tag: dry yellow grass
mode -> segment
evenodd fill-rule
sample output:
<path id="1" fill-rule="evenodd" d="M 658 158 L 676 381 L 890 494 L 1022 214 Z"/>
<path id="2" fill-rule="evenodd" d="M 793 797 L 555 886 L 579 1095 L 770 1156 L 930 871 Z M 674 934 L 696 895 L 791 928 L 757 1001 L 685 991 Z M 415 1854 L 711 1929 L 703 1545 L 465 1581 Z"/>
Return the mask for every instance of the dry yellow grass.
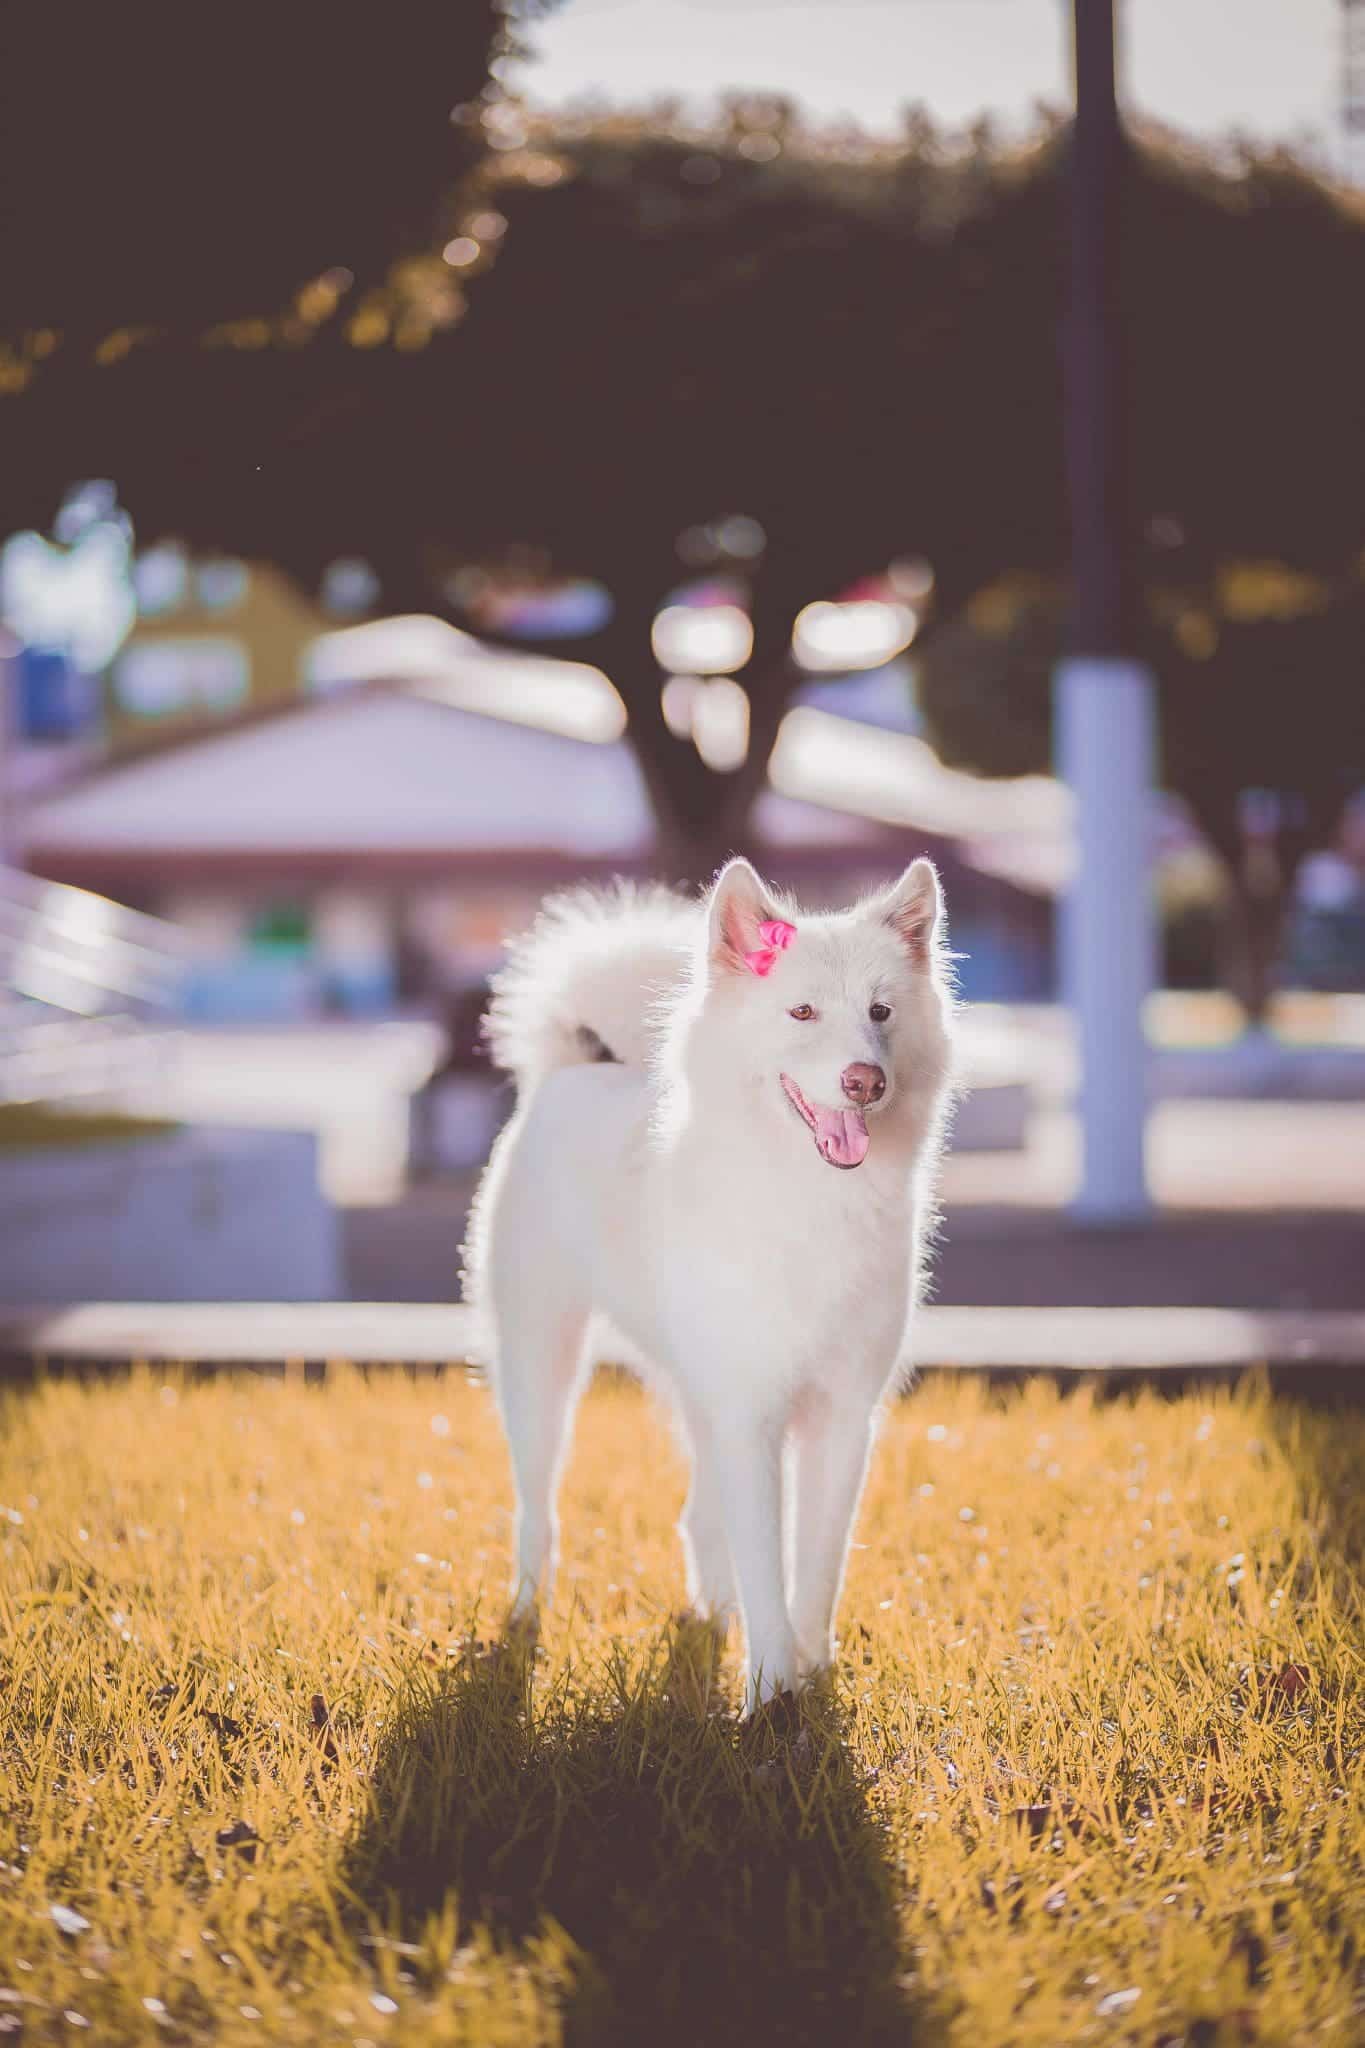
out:
<path id="1" fill-rule="evenodd" d="M 506 1579 L 510 1488 L 487 1391 L 467 1381 L 339 1376 L 322 1388 L 256 1382 L 49 1384 L 6 1403 L 0 1518 L 0 2024 L 32 2041 L 451 2044 L 891 2041 L 1041 2048 L 1082 2041 L 1223 2047 L 1365 2040 L 1359 1958 L 1365 1826 L 1359 1797 L 1363 1419 L 1307 1413 L 1257 1390 L 1098 1402 L 1036 1385 L 1001 1399 L 972 1384 L 930 1383 L 891 1416 L 850 1564 L 837 1683 L 794 1730 L 738 1729 L 733 1662 L 711 1674 L 701 1644 L 670 1621 L 682 1592 L 674 1533 L 682 1471 L 643 1396 L 608 1382 L 586 1404 L 566 1493 L 562 1591 L 536 1658 L 483 1655 Z"/>

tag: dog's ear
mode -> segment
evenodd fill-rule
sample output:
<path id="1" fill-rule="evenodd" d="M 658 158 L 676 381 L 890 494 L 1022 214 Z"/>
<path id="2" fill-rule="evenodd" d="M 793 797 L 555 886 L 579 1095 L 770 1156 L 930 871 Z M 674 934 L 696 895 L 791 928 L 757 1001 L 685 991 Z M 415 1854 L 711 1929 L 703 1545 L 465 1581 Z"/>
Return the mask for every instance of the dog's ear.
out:
<path id="1" fill-rule="evenodd" d="M 871 904 L 871 913 L 894 930 L 917 966 L 928 967 L 934 959 L 942 919 L 943 905 L 941 888 L 935 867 L 927 858 L 921 857 L 913 861 L 894 886 Z"/>
<path id="2" fill-rule="evenodd" d="M 721 871 L 712 887 L 708 908 L 708 950 L 711 961 L 725 971 L 751 973 L 763 978 L 772 971 L 781 952 L 789 946 L 796 930 L 774 907 L 769 891 L 748 861 L 736 856 Z"/>

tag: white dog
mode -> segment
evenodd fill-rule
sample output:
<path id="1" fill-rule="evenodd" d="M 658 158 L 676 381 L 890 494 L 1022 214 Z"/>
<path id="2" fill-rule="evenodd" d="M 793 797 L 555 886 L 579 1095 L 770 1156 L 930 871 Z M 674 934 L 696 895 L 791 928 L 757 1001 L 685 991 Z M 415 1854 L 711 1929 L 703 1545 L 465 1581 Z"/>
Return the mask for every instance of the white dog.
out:
<path id="1" fill-rule="evenodd" d="M 836 914 L 802 914 L 737 858 L 722 870 L 704 906 L 663 891 L 582 892 L 551 900 L 497 979 L 487 1027 L 494 1057 L 518 1079 L 518 1108 L 496 1147 L 478 1195 L 466 1258 L 469 1296 L 480 1306 L 515 1474 L 518 1508 L 514 1614 L 532 1617 L 556 1563 L 556 1488 L 589 1358 L 589 1323 L 606 1321 L 671 1399 L 692 1457 L 692 1481 L 682 1525 L 691 1600 L 719 1625 L 743 1615 L 749 1709 L 831 1662 L 833 1619 L 881 1403 L 896 1379 L 914 1298 L 948 1093 L 951 1013 L 937 874 L 920 858 L 888 892 Z"/>

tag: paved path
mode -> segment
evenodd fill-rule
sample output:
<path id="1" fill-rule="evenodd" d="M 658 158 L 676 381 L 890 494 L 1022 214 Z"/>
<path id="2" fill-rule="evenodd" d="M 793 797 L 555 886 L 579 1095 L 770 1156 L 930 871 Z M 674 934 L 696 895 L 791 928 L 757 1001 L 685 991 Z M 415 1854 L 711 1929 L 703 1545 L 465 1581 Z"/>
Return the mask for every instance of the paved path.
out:
<path id="1" fill-rule="evenodd" d="M 321 1376 L 332 1363 L 438 1368 L 464 1363 L 472 1336 L 470 1312 L 452 1304 L 346 1304 L 94 1304 L 73 1309 L 35 1310 L 0 1317 L 0 1361 L 21 1372 L 38 1364 L 86 1370 L 135 1363 L 290 1370 Z M 1365 1314 L 1270 1314 L 1220 1310 L 1110 1308 L 984 1309 L 929 1307 L 919 1313 L 914 1332 L 914 1356 L 921 1367 L 1009 1374 L 1041 1370 L 1069 1375 L 1095 1372 L 1165 1376 L 1269 1366 L 1289 1381 L 1309 1373 L 1353 1388 L 1365 1382 Z"/>
<path id="2" fill-rule="evenodd" d="M 1365 1311 L 1365 1216 L 1311 1211 L 1160 1211 L 1143 1227 L 1081 1230 L 1059 1212 L 960 1206 L 950 1206 L 933 1269 L 933 1299 L 955 1307 L 1044 1308 L 1055 1306 L 1273 1311 Z"/>
<path id="3" fill-rule="evenodd" d="M 1063 1210 L 1040 1202 L 965 1200 L 953 1174 L 954 1164 L 982 1172 L 984 1154 L 949 1163 L 945 1224 L 934 1262 L 934 1299 L 946 1305 L 983 1307 L 1112 1306 L 1194 1307 L 1292 1311 L 1308 1309 L 1365 1311 L 1365 1208 L 1275 1205 L 1275 1161 L 1254 1174 L 1260 1206 L 1163 1208 L 1140 1228 L 1095 1231 L 1076 1228 Z M 460 1244 L 473 1178 L 417 1184 L 395 1204 L 342 1211 L 346 1292 L 359 1301 L 455 1301 L 458 1293 Z M 1001 1175 L 1016 1169 L 1012 1155 L 997 1155 Z M 1248 1193 L 1254 1169 L 1243 1160 Z M 1365 1173 L 1365 1135 L 1357 1164 Z"/>

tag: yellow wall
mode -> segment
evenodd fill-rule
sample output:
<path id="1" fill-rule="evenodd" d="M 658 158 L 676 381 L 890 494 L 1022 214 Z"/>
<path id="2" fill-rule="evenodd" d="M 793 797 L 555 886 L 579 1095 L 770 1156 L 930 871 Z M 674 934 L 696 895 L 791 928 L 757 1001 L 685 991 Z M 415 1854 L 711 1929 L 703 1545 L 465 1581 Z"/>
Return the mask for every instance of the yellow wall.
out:
<path id="1" fill-rule="evenodd" d="M 249 692 L 237 712 L 282 700 L 301 692 L 304 654 L 313 640 L 339 623 L 272 566 L 250 562 L 246 592 L 239 603 L 223 608 L 206 608 L 192 589 L 185 603 L 166 613 L 139 619 L 123 651 L 156 642 L 190 640 L 201 635 L 212 640 L 233 639 L 243 643 L 249 660 Z M 159 739 L 203 726 L 211 728 L 220 714 L 200 706 L 158 717 L 137 716 L 122 705 L 111 687 L 108 700 L 108 734 L 113 749 L 142 751 Z"/>

